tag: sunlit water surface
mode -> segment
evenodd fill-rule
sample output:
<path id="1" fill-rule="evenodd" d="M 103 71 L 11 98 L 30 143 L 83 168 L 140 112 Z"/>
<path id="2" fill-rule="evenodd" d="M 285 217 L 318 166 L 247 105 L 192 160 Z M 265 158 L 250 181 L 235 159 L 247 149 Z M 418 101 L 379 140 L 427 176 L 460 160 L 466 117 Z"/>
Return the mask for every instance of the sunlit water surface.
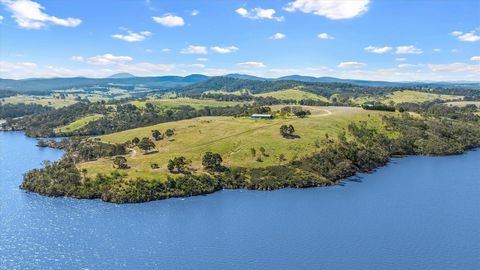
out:
<path id="1" fill-rule="evenodd" d="M 49 198 L 24 192 L 19 189 L 23 173 L 32 168 L 41 167 L 41 160 L 56 160 L 63 154 L 57 150 L 37 148 L 35 140 L 16 132 L 0 132 L 0 269 L 252 269 L 463 269 L 480 269 L 480 151 L 472 151 L 460 156 L 438 157 L 410 157 L 396 160 L 372 174 L 364 174 L 346 181 L 344 185 L 326 188 L 288 189 L 270 192 L 237 190 L 228 190 L 209 195 L 182 199 L 172 199 L 140 204 L 117 205 L 94 200 L 78 200 L 66 198 Z"/>

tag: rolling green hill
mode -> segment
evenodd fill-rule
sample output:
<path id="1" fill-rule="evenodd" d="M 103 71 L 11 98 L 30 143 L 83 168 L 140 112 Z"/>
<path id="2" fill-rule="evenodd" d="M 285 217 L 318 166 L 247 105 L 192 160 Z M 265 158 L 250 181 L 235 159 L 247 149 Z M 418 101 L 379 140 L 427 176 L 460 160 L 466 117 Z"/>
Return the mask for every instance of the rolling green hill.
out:
<path id="1" fill-rule="evenodd" d="M 234 106 L 243 103 L 237 102 L 233 102 L 221 101 L 201 99 L 183 98 L 177 98 L 167 99 L 169 98 L 161 99 L 152 98 L 145 101 L 133 101 L 129 103 L 139 107 L 144 107 L 146 103 L 151 103 L 155 105 L 165 107 L 172 108 L 182 106 L 190 106 L 197 109 L 208 107 L 219 107 Z"/>
<path id="2" fill-rule="evenodd" d="M 388 102 L 392 101 L 395 103 L 411 102 L 412 103 L 421 103 L 427 101 L 440 100 L 445 101 L 462 100 L 464 96 L 450 95 L 436 94 L 413 91 L 405 90 L 407 91 L 397 91 L 393 93 L 386 96 L 386 101 Z"/>
<path id="3" fill-rule="evenodd" d="M 83 117 L 69 124 L 62 127 L 56 128 L 55 131 L 57 133 L 72 132 L 80 129 L 87 125 L 88 123 L 99 119 L 103 117 L 103 115 L 99 114 L 93 114 L 95 115 L 91 115 Z"/>
<path id="4" fill-rule="evenodd" d="M 448 101 L 456 101 L 461 100 L 465 97 L 458 95 L 450 95 L 429 93 L 409 90 L 405 90 L 403 91 L 396 91 L 390 94 L 387 94 L 383 96 L 371 96 L 367 95 L 358 97 L 353 99 L 353 102 L 357 104 L 362 104 L 366 102 L 378 101 L 383 103 L 388 104 L 392 102 L 396 104 L 401 103 L 421 103 L 429 101 L 440 100 L 445 102 Z"/>
<path id="5" fill-rule="evenodd" d="M 282 100 L 296 100 L 298 101 L 308 99 L 318 100 L 327 102 L 328 100 L 327 98 L 319 96 L 315 94 L 297 89 L 289 89 L 285 90 L 282 90 L 274 92 L 269 92 L 260 94 L 256 94 L 255 96 L 262 97 L 271 97 Z"/>
<path id="6" fill-rule="evenodd" d="M 469 105 L 474 105 L 478 107 L 480 110 L 480 101 L 455 101 L 451 102 L 448 102 L 447 105 L 454 106 L 463 107 Z"/>
<path id="7" fill-rule="evenodd" d="M 169 140 L 165 139 L 161 141 L 155 142 L 158 153 L 144 155 L 140 149 L 136 148 L 133 152 L 126 156 L 128 163 L 132 168 L 125 171 L 129 178 L 143 177 L 147 179 L 161 178 L 165 179 L 169 174 L 166 165 L 169 159 L 179 156 L 185 156 L 192 161 L 192 167 L 196 170 L 202 170 L 201 157 L 205 152 L 210 151 L 220 153 L 226 166 L 261 167 L 279 164 L 278 156 L 282 154 L 287 158 L 283 162 L 288 162 L 310 154 L 322 146 L 317 144 L 324 138 L 326 134 L 335 135 L 342 131 L 352 121 L 368 120 L 370 125 L 381 125 L 380 116 L 388 113 L 373 111 L 366 111 L 359 108 L 343 107 L 305 107 L 312 111 L 312 115 L 307 118 L 279 118 L 272 120 L 254 120 L 247 118 L 217 117 L 203 117 L 187 120 L 167 123 L 115 133 L 99 137 L 103 142 L 122 143 L 135 137 L 151 137 L 151 131 L 156 129 L 163 132 L 167 129 L 175 129 L 175 135 Z M 91 176 L 99 173 L 107 173 L 114 170 L 111 159 L 103 158 L 96 161 L 83 163 L 79 167 L 86 169 Z M 300 138 L 296 139 L 284 139 L 279 132 L 279 127 L 284 124 L 292 124 Z M 159 163 L 160 169 L 154 169 L 150 167 L 154 163 Z M 260 153 L 260 147 L 265 148 L 265 156 Z M 252 148 L 256 149 L 256 155 L 252 155 Z M 280 105 L 272 109 L 280 109 Z M 256 161 L 260 157 L 261 161 Z"/>

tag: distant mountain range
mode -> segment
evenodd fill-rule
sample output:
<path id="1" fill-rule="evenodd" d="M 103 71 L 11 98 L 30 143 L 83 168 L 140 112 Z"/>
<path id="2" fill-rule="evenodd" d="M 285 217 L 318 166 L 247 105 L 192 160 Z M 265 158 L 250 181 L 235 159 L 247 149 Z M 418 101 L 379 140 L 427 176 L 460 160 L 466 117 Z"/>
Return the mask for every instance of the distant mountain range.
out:
<path id="1" fill-rule="evenodd" d="M 118 74 L 114 74 L 108 77 L 109 78 L 114 79 L 118 79 L 131 78 L 136 77 L 136 76 L 129 73 L 116 73 Z"/>
<path id="2" fill-rule="evenodd" d="M 343 79 L 332 77 L 318 77 L 298 75 L 293 75 L 285 76 L 277 78 L 265 78 L 248 75 L 238 74 L 229 74 L 224 77 L 241 79 L 258 80 L 264 81 L 267 80 L 273 81 L 284 80 L 289 80 L 305 82 L 318 83 L 344 83 L 363 86 L 378 87 L 390 87 L 419 86 L 434 86 L 457 87 L 461 88 L 466 87 L 480 88 L 480 82 L 466 81 L 448 82 L 437 82 L 433 81 L 427 82 L 399 82 L 379 81 L 363 80 Z"/>
<path id="3" fill-rule="evenodd" d="M 190 85 L 202 81 L 207 80 L 209 77 L 202 75 L 195 74 L 183 77 L 179 76 L 142 77 L 137 77 L 127 73 L 119 73 L 107 78 L 87 78 L 83 77 L 63 78 L 33 79 L 14 80 L 8 79 L 0 79 L 0 90 L 10 90 L 20 92 L 27 92 L 31 93 L 40 92 L 46 92 L 54 90 L 61 90 L 66 89 L 87 87 L 128 86 L 132 87 L 134 86 L 158 89 L 165 89 Z"/>
<path id="4" fill-rule="evenodd" d="M 0 91 L 5 90 L 9 90 L 18 92 L 37 93 L 74 88 L 91 87 L 103 87 L 114 86 L 130 88 L 137 87 L 142 87 L 163 90 L 174 88 L 179 88 L 199 84 L 212 78 L 204 75 L 194 74 L 185 77 L 179 76 L 139 77 L 126 73 L 118 73 L 106 78 L 88 78 L 84 77 L 62 78 L 42 78 L 15 80 L 9 79 L 0 79 Z M 466 88 L 480 89 L 480 82 L 397 82 L 343 79 L 331 77 L 317 77 L 297 75 L 293 75 L 276 78 L 265 78 L 242 74 L 230 74 L 220 77 L 245 81 L 249 81 L 254 85 L 255 81 L 260 82 L 287 81 L 295 81 L 309 83 L 336 83 L 375 87 L 408 87 L 412 86 L 437 87 Z M 229 88 L 229 85 L 224 86 Z M 235 81 L 228 81 L 231 83 Z"/>

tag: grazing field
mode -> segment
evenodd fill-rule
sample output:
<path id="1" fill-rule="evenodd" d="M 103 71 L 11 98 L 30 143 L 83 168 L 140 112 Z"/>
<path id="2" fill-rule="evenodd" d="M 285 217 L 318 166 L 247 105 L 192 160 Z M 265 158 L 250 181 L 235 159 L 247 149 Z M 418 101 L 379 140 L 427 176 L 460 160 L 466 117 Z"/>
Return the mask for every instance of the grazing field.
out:
<path id="1" fill-rule="evenodd" d="M 196 109 L 199 109 L 207 107 L 220 107 L 233 106 L 238 105 L 243 103 L 239 102 L 235 102 L 221 101 L 201 99 L 183 98 L 174 98 L 170 99 L 149 99 L 146 101 L 133 101 L 129 103 L 139 107 L 144 107 L 146 103 L 151 103 L 158 106 L 170 107 L 171 108 L 182 106 L 190 106 Z"/>
<path id="2" fill-rule="evenodd" d="M 65 126 L 55 129 L 55 132 L 60 133 L 70 132 L 78 130 L 82 128 L 88 124 L 88 123 L 99 119 L 103 117 L 103 115 L 99 114 L 96 114 L 92 115 L 86 116 L 75 121 Z"/>
<path id="3" fill-rule="evenodd" d="M 448 101 L 462 100 L 463 96 L 448 95 L 436 94 L 414 91 L 408 90 L 403 91 L 397 91 L 382 97 L 376 96 L 362 96 L 354 99 L 353 102 L 360 105 L 366 102 L 378 101 L 386 104 L 390 104 L 392 102 L 396 104 L 401 103 L 421 103 L 429 101 L 437 100 Z"/>
<path id="4" fill-rule="evenodd" d="M 0 103 L 7 104 L 18 104 L 22 103 L 27 104 L 35 104 L 57 108 L 65 107 L 71 105 L 72 105 L 76 102 L 74 99 L 73 95 L 66 95 L 66 99 L 61 99 L 57 96 L 49 95 L 51 96 L 38 96 L 20 95 L 16 95 L 18 96 L 13 96 L 2 99 Z"/>
<path id="5" fill-rule="evenodd" d="M 147 179 L 158 178 L 165 179 L 168 173 L 166 166 L 168 160 L 178 156 L 184 156 L 191 160 L 193 169 L 201 170 L 201 156 L 208 151 L 220 153 L 226 166 L 262 167 L 281 163 L 278 158 L 282 153 L 286 158 L 283 162 L 287 162 L 312 153 L 321 147 L 321 142 L 327 134 L 334 136 L 346 128 L 351 121 L 367 120 L 369 125 L 380 126 L 381 122 L 380 116 L 388 113 L 376 111 L 366 111 L 360 108 L 344 107 L 306 107 L 313 112 L 311 116 L 302 119 L 290 117 L 267 120 L 254 120 L 247 118 L 219 117 L 203 117 L 124 131 L 99 137 L 102 140 L 107 142 L 122 143 L 135 137 L 151 137 L 151 130 L 159 130 L 163 133 L 167 129 L 175 129 L 175 135 L 170 138 L 156 142 L 157 152 L 145 155 L 138 147 L 126 157 L 131 168 L 121 171 L 127 173 L 129 178 L 142 177 Z M 114 170 L 111 159 L 101 159 L 81 164 L 80 167 L 87 169 L 88 173 L 93 176 L 98 173 L 107 173 Z M 279 129 L 282 124 L 293 125 L 299 138 L 295 139 L 285 139 L 280 134 Z M 151 169 L 152 162 L 160 165 L 160 169 Z M 260 153 L 262 146 L 265 150 L 264 154 Z M 252 154 L 252 147 L 256 153 Z"/>
<path id="6" fill-rule="evenodd" d="M 480 101 L 457 101 L 453 102 L 448 102 L 447 105 L 453 106 L 464 107 L 468 105 L 474 105 L 478 107 L 480 110 Z"/>
<path id="7" fill-rule="evenodd" d="M 407 90 L 405 91 L 397 91 L 393 93 L 386 96 L 386 101 L 387 103 L 391 101 L 395 103 L 411 102 L 412 103 L 420 103 L 428 101 L 438 100 L 447 101 L 462 100 L 463 96 L 446 95 L 438 94 L 427 93 Z"/>
<path id="8" fill-rule="evenodd" d="M 352 98 L 351 100 L 354 104 L 361 105 L 367 102 L 381 102 L 385 103 L 385 96 L 370 96 L 364 95 L 366 96 L 355 97 L 357 98 Z"/>
<path id="9" fill-rule="evenodd" d="M 53 93 L 49 95 L 44 96 L 30 95 L 18 95 L 0 99 L 0 103 L 7 104 L 18 104 L 22 103 L 27 104 L 35 104 L 52 107 L 56 109 L 72 105 L 76 103 L 78 98 L 87 99 L 92 102 L 102 101 L 102 100 L 106 101 L 114 99 L 118 99 L 127 98 L 131 96 L 127 90 L 120 89 L 116 88 L 111 88 L 106 91 L 93 91 L 87 92 L 81 89 L 58 90 Z"/>
<path id="10" fill-rule="evenodd" d="M 255 96 L 262 97 L 271 97 L 282 100 L 298 100 L 311 99 L 323 101 L 327 102 L 328 100 L 327 98 L 308 92 L 297 89 L 289 89 L 285 90 L 277 91 L 273 92 L 269 92 L 260 94 L 256 94 Z"/>
<path id="11" fill-rule="evenodd" d="M 205 93 L 213 94 L 230 95 L 240 95 L 251 94 L 248 90 L 236 91 L 230 92 L 219 90 L 213 90 L 204 92 Z"/>

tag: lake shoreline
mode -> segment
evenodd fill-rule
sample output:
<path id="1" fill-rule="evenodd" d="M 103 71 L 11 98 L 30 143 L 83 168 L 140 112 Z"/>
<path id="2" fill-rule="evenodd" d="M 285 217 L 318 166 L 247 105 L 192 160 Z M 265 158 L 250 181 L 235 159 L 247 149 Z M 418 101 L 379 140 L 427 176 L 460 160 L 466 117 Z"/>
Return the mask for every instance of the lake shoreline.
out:
<path id="1" fill-rule="evenodd" d="M 409 156 L 401 159 L 392 158 L 388 165 L 367 174 L 361 173 L 334 186 L 323 188 L 297 189 L 288 188 L 271 192 L 251 190 L 225 190 L 202 196 L 122 205 L 95 200 L 64 198 L 51 198 L 22 191 L 18 188 L 24 171 L 41 167 L 41 160 L 58 160 L 63 152 L 55 149 L 35 147 L 36 141 L 18 132 L 0 132 L 0 162 L 2 166 L 0 177 L 1 202 L 0 222 L 0 265 L 8 269 L 130 269 L 141 268 L 228 269 L 316 269 L 320 266 L 333 269 L 429 269 L 478 269 L 477 255 L 480 248 L 478 230 L 480 224 L 479 197 L 480 151 L 469 151 L 462 155 L 439 157 Z M 355 249 L 351 256 L 341 256 L 341 251 Z M 260 258 L 258 254 L 259 246 L 267 250 Z M 325 249 L 332 252 L 317 252 Z M 217 254 L 212 257 L 204 254 Z"/>
<path id="2" fill-rule="evenodd" d="M 389 165 L 393 159 L 400 159 L 419 156 L 431 157 L 448 156 L 463 155 L 467 152 L 472 151 L 477 151 L 479 146 L 466 149 L 461 153 L 458 153 L 442 155 L 391 155 L 385 163 L 367 170 L 362 171 L 358 170 L 352 174 L 337 180 L 327 180 L 328 182 L 313 183 L 308 183 L 304 185 L 286 185 L 275 188 L 270 188 L 256 187 L 258 188 L 246 187 L 216 186 L 209 189 L 205 189 L 193 194 L 165 194 L 164 196 L 156 197 L 152 199 L 135 201 L 128 199 L 120 201 L 116 201 L 111 198 L 105 197 L 100 195 L 94 196 L 59 195 L 38 192 L 30 190 L 22 184 L 20 186 L 21 189 L 28 193 L 34 193 L 48 197 L 67 197 L 80 200 L 99 200 L 110 203 L 119 204 L 135 204 L 168 199 L 177 198 L 182 198 L 198 196 L 206 196 L 222 190 L 246 190 L 269 191 L 273 191 L 286 188 L 291 188 L 300 189 L 322 187 L 341 185 L 350 178 L 354 177 L 361 173 L 373 174 L 379 169 Z M 46 148 L 57 149 L 62 149 L 51 145 L 47 145 Z M 43 146 L 36 145 L 36 147 L 41 147 Z M 210 174 L 209 177 L 213 177 Z"/>
<path id="3" fill-rule="evenodd" d="M 272 190 L 288 187 L 303 188 L 335 185 L 347 178 L 362 172 L 370 172 L 387 164 L 394 157 L 409 155 L 430 155 L 435 156 L 461 154 L 466 151 L 480 146 L 480 126 L 475 125 L 479 118 L 468 114 L 465 118 L 446 120 L 441 117 L 412 117 L 408 112 L 400 115 L 384 115 L 379 123 L 369 125 L 367 121 L 350 121 L 342 131 L 333 136 L 326 134 L 304 149 L 301 156 L 286 158 L 284 153 L 266 152 L 262 145 L 258 154 L 254 148 L 255 142 L 243 142 L 241 146 L 252 151 L 249 155 L 253 160 L 243 165 L 225 162 L 228 166 L 224 166 L 222 156 L 218 153 L 211 153 L 212 149 L 205 149 L 197 153 L 195 157 L 188 156 L 189 149 L 176 150 L 168 153 L 168 159 L 162 161 L 162 165 L 168 169 L 155 174 L 153 165 L 158 166 L 158 160 L 150 160 L 150 166 L 143 160 L 142 167 L 134 167 L 135 150 L 145 146 L 138 138 L 134 141 L 135 132 L 120 142 L 103 141 L 99 138 L 74 137 L 58 142 L 39 141 L 39 145 L 61 147 L 64 151 L 64 156 L 58 161 L 44 163 L 44 167 L 26 172 L 20 188 L 47 196 L 57 197 L 66 196 L 77 198 L 96 199 L 114 203 L 137 203 L 179 197 L 186 197 L 209 194 L 222 189 L 239 189 Z M 269 140 L 273 140 L 277 143 L 285 143 L 285 136 L 275 136 L 269 132 L 264 138 L 265 146 L 269 147 Z M 149 137 L 145 137 L 141 140 L 146 142 L 151 149 L 157 146 Z M 267 157 L 276 161 L 260 166 Z M 212 156 L 218 156 L 218 164 L 212 165 Z M 314 135 L 320 136 L 315 129 L 306 129 Z M 91 169 L 89 162 L 97 164 L 97 168 Z M 192 165 L 193 158 L 201 164 Z M 144 176 L 136 172 L 145 172 Z"/>

